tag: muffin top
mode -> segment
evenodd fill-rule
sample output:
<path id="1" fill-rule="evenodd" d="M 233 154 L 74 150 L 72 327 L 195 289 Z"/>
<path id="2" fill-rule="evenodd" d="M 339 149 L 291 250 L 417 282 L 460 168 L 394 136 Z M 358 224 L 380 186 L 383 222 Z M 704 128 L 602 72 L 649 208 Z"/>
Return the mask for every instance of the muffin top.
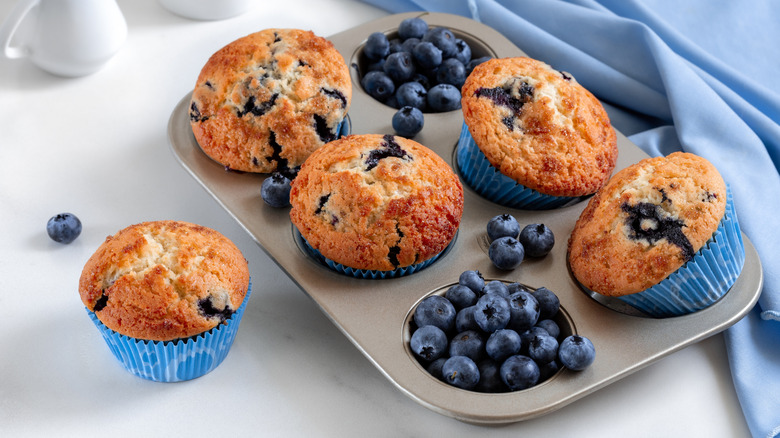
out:
<path id="1" fill-rule="evenodd" d="M 342 56 L 329 41 L 310 32 L 296 29 L 266 29 L 235 40 L 213 54 L 202 68 L 192 95 L 190 107 L 190 120 L 194 135 L 202 150 L 213 159 L 233 170 L 264 173 L 296 168 L 316 149 L 336 137 L 339 125 L 347 113 L 351 101 L 352 89 L 348 68 Z"/>
<path id="2" fill-rule="evenodd" d="M 491 59 L 475 67 L 462 88 L 462 109 L 465 122 L 475 142 L 491 164 L 501 172 L 524 186 L 545 194 L 555 196 L 582 196 L 592 194 L 606 182 L 614 169 L 618 153 L 615 133 L 605 111 L 598 100 L 570 75 L 556 70 L 543 62 L 525 57 Z"/>
<path id="3" fill-rule="evenodd" d="M 645 159 L 616 173 L 612 178 L 589 202 L 577 221 L 569 240 L 568 255 L 572 272 L 579 282 L 593 291 L 610 296 L 619 296 L 640 292 L 656 284 L 685 264 L 702 248 L 716 230 L 725 213 L 727 197 L 726 186 L 717 169 L 708 160 L 689 153 L 676 152 L 664 157 Z"/>
<path id="4" fill-rule="evenodd" d="M 290 199 L 292 206 L 290 214 L 293 223 L 312 247 L 320 251 L 324 257 L 349 267 L 360 269 L 387 271 L 420 263 L 443 251 L 454 237 L 460 223 L 463 207 L 463 191 L 459 180 L 447 163 L 434 152 L 417 142 L 396 136 L 395 135 L 352 135 L 332 142 L 314 152 L 304 164 L 292 184 Z"/>
<path id="5" fill-rule="evenodd" d="M 247 262 L 237 247 L 228 239 L 217 231 L 201 226 L 181 221 L 155 221 L 132 225 L 107 238 L 85 264 L 79 282 L 79 292 L 83 303 L 107 327 L 121 334 L 138 339 L 164 341 L 185 338 L 205 332 L 225 321 L 240 307 L 249 288 L 249 274 Z"/>

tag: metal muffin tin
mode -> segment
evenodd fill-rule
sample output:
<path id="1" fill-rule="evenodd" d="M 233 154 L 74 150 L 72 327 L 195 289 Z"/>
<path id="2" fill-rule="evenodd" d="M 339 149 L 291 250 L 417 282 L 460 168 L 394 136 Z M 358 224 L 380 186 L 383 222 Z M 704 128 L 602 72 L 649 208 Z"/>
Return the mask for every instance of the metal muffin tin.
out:
<path id="1" fill-rule="evenodd" d="M 354 345 L 402 392 L 429 409 L 466 422 L 484 424 L 517 422 L 550 413 L 691 344 L 700 341 L 733 325 L 753 307 L 760 293 L 762 277 L 761 263 L 751 242 L 745 237 L 746 262 L 742 273 L 730 291 L 716 304 L 690 315 L 661 319 L 647 318 L 608 300 L 598 300 L 581 290 L 568 271 L 566 257 L 567 239 L 587 201 L 551 211 L 526 211 L 507 208 L 483 199 L 464 184 L 464 213 L 458 235 L 448 251 L 429 267 L 406 277 L 378 280 L 352 278 L 334 271 L 307 255 L 300 245 L 289 219 L 289 209 L 270 208 L 261 200 L 260 187 L 265 175 L 232 172 L 203 154 L 192 133 L 188 116 L 189 94 L 175 106 L 168 125 L 170 146 L 180 163 L 217 200 L 288 275 L 311 298 Z M 457 281 L 461 271 L 477 268 L 488 279 L 515 281 L 535 287 L 545 286 L 558 293 L 563 311 L 559 317 L 565 331 L 585 335 L 596 345 L 596 360 L 587 370 L 576 372 L 564 369 L 543 383 L 522 391 L 498 394 L 486 394 L 454 388 L 433 378 L 419 365 L 408 348 L 410 313 L 417 303 L 430 293 L 441 293 Z M 475 57 L 485 55 L 500 57 L 524 56 L 522 51 L 496 31 L 477 22 L 459 16 L 436 13 L 409 13 L 388 16 L 329 37 L 351 67 L 353 98 L 349 114 L 352 133 L 392 134 L 391 119 L 395 110 L 372 99 L 359 86 L 360 51 L 368 35 L 376 30 L 392 34 L 402 19 L 420 15 L 432 26 L 446 26 L 471 44 Z M 514 215 L 521 224 L 544 223 L 554 231 L 557 242 L 552 252 L 540 260 L 528 259 L 514 271 L 500 271 L 493 267 L 487 256 L 486 222 L 492 217 L 506 212 Z M 436 151 L 457 171 L 454 153 L 463 118 L 460 111 L 425 115 L 425 129 L 413 139 Z M 618 132 L 619 159 L 616 171 L 648 156 Z"/>

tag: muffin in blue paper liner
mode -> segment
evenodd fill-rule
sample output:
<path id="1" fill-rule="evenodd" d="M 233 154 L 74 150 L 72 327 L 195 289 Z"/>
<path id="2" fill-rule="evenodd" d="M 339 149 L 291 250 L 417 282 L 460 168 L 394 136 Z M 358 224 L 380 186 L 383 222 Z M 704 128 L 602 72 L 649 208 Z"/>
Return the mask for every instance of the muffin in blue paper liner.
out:
<path id="1" fill-rule="evenodd" d="M 213 370 L 222 363 L 229 351 L 237 334 L 251 291 L 251 282 L 245 298 L 237 311 L 219 325 L 206 332 L 188 338 L 168 341 L 152 341 L 132 338 L 118 333 L 105 326 L 92 311 L 87 310 L 91 320 L 100 331 L 110 350 L 127 371 L 141 378 L 158 382 L 174 382 L 190 380 L 203 376 Z"/>
<path id="2" fill-rule="evenodd" d="M 729 189 L 725 215 L 711 239 L 696 254 L 693 259 L 661 282 L 641 292 L 617 297 L 621 300 L 650 316 L 659 317 L 679 316 L 703 309 L 713 304 L 723 297 L 736 281 L 743 267 L 745 259 L 744 245 L 731 193 Z"/>
<path id="3" fill-rule="evenodd" d="M 475 142 L 469 131 L 468 127 L 464 122 L 458 143 L 456 156 L 459 170 L 467 184 L 478 193 L 487 199 L 502 205 L 513 208 L 533 210 L 540 210 L 560 208 L 580 201 L 584 197 L 574 197 L 546 195 L 524 186 L 503 174 L 490 164 L 487 158 Z"/>

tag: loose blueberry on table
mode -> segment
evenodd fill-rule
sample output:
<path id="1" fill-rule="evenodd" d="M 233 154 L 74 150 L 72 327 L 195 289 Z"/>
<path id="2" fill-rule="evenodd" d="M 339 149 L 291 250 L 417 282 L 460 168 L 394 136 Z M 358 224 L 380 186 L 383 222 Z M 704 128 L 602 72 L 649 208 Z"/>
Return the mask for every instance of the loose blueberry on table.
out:
<path id="1" fill-rule="evenodd" d="M 412 138 L 422 130 L 424 123 L 423 113 L 418 108 L 410 106 L 404 106 L 394 114 L 392 121 L 392 125 L 397 135 L 408 138 Z"/>
<path id="2" fill-rule="evenodd" d="M 261 186 L 261 198 L 269 205 L 276 208 L 282 208 L 290 206 L 291 179 L 279 172 L 274 172 L 264 180 Z"/>
<path id="3" fill-rule="evenodd" d="M 46 226 L 47 233 L 52 240 L 61 243 L 68 244 L 74 241 L 80 234 L 82 230 L 82 225 L 78 217 L 71 213 L 60 213 L 50 218 Z"/>
<path id="4" fill-rule="evenodd" d="M 522 390 L 541 383 L 553 376 L 562 368 L 578 371 L 586 369 L 595 359 L 595 349 L 591 341 L 582 335 L 564 333 L 555 320 L 560 309 L 560 302 L 555 293 L 545 287 L 533 288 L 517 283 L 508 284 L 495 280 L 486 283 L 479 271 L 469 270 L 462 273 L 457 284 L 447 289 L 444 296 L 434 294 L 423 299 L 414 310 L 410 324 L 411 338 L 408 346 L 422 367 L 435 378 L 458 388 L 479 392 L 496 393 Z M 505 288 L 496 287 L 497 282 L 504 284 Z"/>

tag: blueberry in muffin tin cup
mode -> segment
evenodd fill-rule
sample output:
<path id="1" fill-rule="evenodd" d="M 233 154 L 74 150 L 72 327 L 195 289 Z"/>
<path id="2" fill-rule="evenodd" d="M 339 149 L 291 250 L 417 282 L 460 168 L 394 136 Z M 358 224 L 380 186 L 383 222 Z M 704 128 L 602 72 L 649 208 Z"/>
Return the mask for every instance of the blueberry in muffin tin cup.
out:
<path id="1" fill-rule="evenodd" d="M 693 259 L 658 284 L 641 292 L 616 298 L 653 317 L 668 317 L 685 315 L 706 308 L 714 303 L 727 293 L 739 276 L 745 262 L 745 251 L 731 192 L 727 190 L 726 212 L 718 227 L 708 242 L 695 254 Z"/>
<path id="2" fill-rule="evenodd" d="M 216 368 L 226 357 L 236 336 L 252 290 L 251 278 L 248 289 L 240 308 L 224 322 L 206 332 L 188 338 L 169 341 L 152 341 L 133 338 L 118 333 L 108 328 L 99 320 L 94 312 L 87 310 L 89 316 L 102 335 L 113 354 L 130 373 L 145 379 L 160 382 L 174 382 L 190 380 L 203 376 Z"/>
<path id="3" fill-rule="evenodd" d="M 458 143 L 456 156 L 459 169 L 467 184 L 478 193 L 485 198 L 502 205 L 513 208 L 532 210 L 543 210 L 560 208 L 578 202 L 584 198 L 546 195 L 522 185 L 499 171 L 492 165 L 473 139 L 465 122 L 464 121 Z"/>

